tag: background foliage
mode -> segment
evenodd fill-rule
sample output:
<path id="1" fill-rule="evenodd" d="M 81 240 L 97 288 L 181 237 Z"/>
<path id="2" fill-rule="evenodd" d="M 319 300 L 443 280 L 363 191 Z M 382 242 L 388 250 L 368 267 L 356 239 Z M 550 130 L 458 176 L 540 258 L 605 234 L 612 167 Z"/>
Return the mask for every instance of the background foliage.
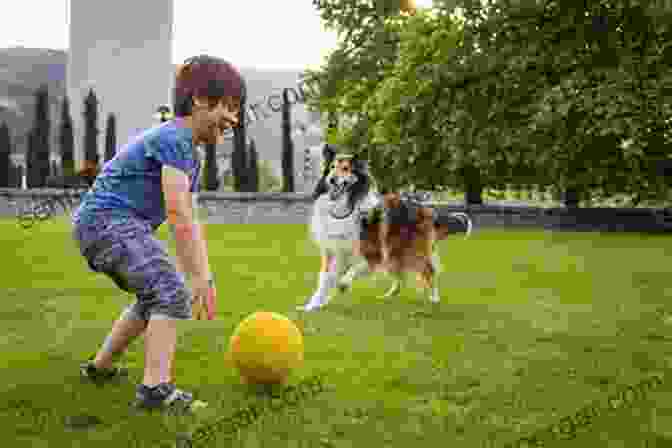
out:
<path id="1" fill-rule="evenodd" d="M 477 202 L 483 188 L 511 186 L 524 189 L 563 191 L 576 199 L 627 194 L 637 202 L 669 195 L 670 181 L 660 176 L 659 163 L 672 155 L 672 112 L 666 99 L 672 92 L 672 7 L 658 3 L 623 0 L 516 2 L 497 0 L 487 2 L 464 0 L 435 2 L 435 7 L 411 15 L 398 13 L 398 2 L 344 1 L 314 1 L 325 23 L 340 33 L 340 44 L 320 70 L 307 73 L 315 93 L 310 105 L 339 118 L 339 128 L 328 135 L 333 143 L 344 143 L 369 156 L 374 174 L 384 183 L 396 188 L 443 189 L 449 187 L 470 191 L 473 202 Z"/>

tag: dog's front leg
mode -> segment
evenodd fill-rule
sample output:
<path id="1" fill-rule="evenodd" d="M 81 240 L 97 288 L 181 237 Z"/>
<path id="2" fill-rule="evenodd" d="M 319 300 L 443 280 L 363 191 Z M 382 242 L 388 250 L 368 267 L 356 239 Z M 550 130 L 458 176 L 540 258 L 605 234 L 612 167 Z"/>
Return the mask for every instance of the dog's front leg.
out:
<path id="1" fill-rule="evenodd" d="M 338 286 L 340 292 L 343 293 L 347 292 L 352 286 L 353 282 L 358 279 L 368 276 L 371 272 L 369 264 L 366 259 L 362 259 L 359 263 L 353 265 L 347 272 L 339 281 Z"/>
<path id="2" fill-rule="evenodd" d="M 401 273 L 396 274 L 390 274 L 393 276 L 394 280 L 393 284 L 389 290 L 385 294 L 378 298 L 385 299 L 390 298 L 399 295 L 403 281 L 403 277 Z"/>
<path id="3" fill-rule="evenodd" d="M 432 274 L 431 281 L 431 286 L 430 301 L 433 303 L 439 303 L 441 299 L 440 296 L 439 283 L 439 279 L 441 271 L 441 265 L 440 258 L 438 253 L 433 253 L 431 259 Z"/>
<path id="4" fill-rule="evenodd" d="M 434 275 L 432 280 L 432 284 L 430 298 L 429 297 L 430 302 L 434 303 L 438 303 L 441 301 L 439 289 L 439 279 L 438 275 Z"/>

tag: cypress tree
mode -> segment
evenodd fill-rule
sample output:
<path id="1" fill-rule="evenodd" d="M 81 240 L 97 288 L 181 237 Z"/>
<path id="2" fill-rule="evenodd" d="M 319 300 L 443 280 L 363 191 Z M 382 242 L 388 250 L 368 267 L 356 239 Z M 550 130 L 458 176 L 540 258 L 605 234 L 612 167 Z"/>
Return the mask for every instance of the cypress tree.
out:
<path id="1" fill-rule="evenodd" d="M 9 128 L 4 121 L 0 127 L 0 187 L 4 188 L 13 187 L 12 182 L 13 180 L 11 170 L 13 168 L 10 156 L 12 148 L 11 136 Z"/>
<path id="2" fill-rule="evenodd" d="M 26 184 L 29 189 L 38 187 L 39 169 L 39 163 L 37 160 L 37 155 L 35 131 L 33 128 L 28 135 L 28 145 L 26 159 Z"/>
<path id="3" fill-rule="evenodd" d="M 98 144 L 98 135 L 99 131 L 97 126 L 98 120 L 98 101 L 95 94 L 91 88 L 84 102 L 84 110 L 83 114 L 85 126 L 84 142 L 85 164 L 90 171 L 92 167 L 97 167 L 99 161 Z"/>
<path id="4" fill-rule="evenodd" d="M 69 100 L 66 96 L 63 100 L 61 112 L 61 120 L 59 141 L 61 156 L 61 169 L 65 177 L 73 176 L 75 172 L 74 159 L 74 138 L 72 116 L 71 118 Z"/>
<path id="5" fill-rule="evenodd" d="M 294 192 L 294 165 L 293 161 L 294 149 L 291 134 L 291 104 L 288 99 L 288 89 L 284 89 L 283 92 L 282 115 L 282 161 L 283 183 L 283 192 Z"/>
<path id="6" fill-rule="evenodd" d="M 106 125 L 105 148 L 105 161 L 111 160 L 116 154 L 116 118 L 115 114 L 111 113 L 108 116 Z"/>
<path id="7" fill-rule="evenodd" d="M 17 188 L 19 188 L 19 189 L 23 187 L 23 179 L 26 174 L 26 169 L 23 168 L 25 167 L 21 165 L 17 165 Z"/>
<path id="8" fill-rule="evenodd" d="M 216 191 L 218 186 L 217 176 L 218 174 L 218 169 L 216 157 L 216 144 L 206 144 L 205 147 L 205 155 L 204 186 L 206 191 Z"/>
<path id="9" fill-rule="evenodd" d="M 256 144 L 254 139 L 251 139 L 249 147 L 250 170 L 249 168 L 250 178 L 249 180 L 250 184 L 250 191 L 255 192 L 259 192 L 259 174 L 258 157 L 258 153 L 256 149 Z"/>
<path id="10" fill-rule="evenodd" d="M 241 99 L 239 121 L 239 125 L 234 130 L 234 135 L 233 139 L 234 147 L 231 159 L 231 165 L 234 183 L 234 191 L 239 192 L 249 191 L 247 183 L 248 174 L 247 169 L 248 165 L 247 160 L 247 154 L 246 115 L 246 93 L 245 91 Z M 243 90 L 246 91 L 246 85 Z"/>
<path id="11" fill-rule="evenodd" d="M 17 167 L 12 163 L 10 158 L 9 169 L 9 171 L 8 188 L 17 188 Z"/>
<path id="12" fill-rule="evenodd" d="M 31 188 L 41 188 L 46 186 L 46 180 L 50 174 L 50 129 L 51 127 L 49 113 L 49 97 L 47 85 L 44 85 L 36 91 L 35 97 L 36 101 L 35 110 L 35 120 L 32 134 L 33 138 L 33 147 L 32 160 L 33 164 L 32 171 Z"/>

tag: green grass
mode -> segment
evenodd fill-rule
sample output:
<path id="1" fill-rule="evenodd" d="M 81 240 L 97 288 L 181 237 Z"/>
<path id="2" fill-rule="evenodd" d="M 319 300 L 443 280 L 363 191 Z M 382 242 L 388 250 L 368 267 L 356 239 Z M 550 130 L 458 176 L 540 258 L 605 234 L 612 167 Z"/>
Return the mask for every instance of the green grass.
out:
<path id="1" fill-rule="evenodd" d="M 553 233 L 539 231 L 481 230 L 466 242 L 456 238 L 443 243 L 442 304 L 432 305 L 411 287 L 395 300 L 376 299 L 390 283 L 380 278 L 356 282 L 352 295 L 338 297 L 327 309 L 303 320 L 292 310 L 312 293 L 319 264 L 317 252 L 306 239 L 306 226 L 209 226 L 210 251 L 219 286 L 219 315 L 214 322 L 186 322 L 181 327 L 176 369 L 179 385 L 211 403 L 197 418 L 130 414 L 128 404 L 142 375 L 142 341 L 137 341 L 123 361 L 131 367 L 131 382 L 99 387 L 79 381 L 77 363 L 95 350 L 130 297 L 117 291 L 109 279 L 90 273 L 70 238 L 65 222 L 45 222 L 30 231 L 19 230 L 13 221 L 0 222 L 0 245 L 6 254 L 0 310 L 2 321 L 0 333 L 0 438 L 13 447 L 174 447 L 177 433 L 195 430 L 199 424 L 234 414 L 238 409 L 260 400 L 224 362 L 224 352 L 233 329 L 243 317 L 259 309 L 280 312 L 298 321 L 305 333 L 306 364 L 293 375 L 292 383 L 326 371 L 327 392 L 303 401 L 296 409 L 268 416 L 242 431 L 233 442 L 224 440 L 206 446 L 275 447 L 500 447 L 572 414 L 592 400 L 605 400 L 610 394 L 651 374 L 662 374 L 671 383 L 672 327 L 664 321 L 672 311 L 672 239 L 664 237 L 619 234 Z M 645 401 L 602 417 L 573 440 L 553 442 L 544 446 L 573 447 L 637 447 L 647 440 L 672 448 L 672 390 L 667 383 Z M 84 429 L 63 425 L 66 419 L 94 415 L 100 423 Z M 23 400 L 22 412 L 9 408 Z"/>

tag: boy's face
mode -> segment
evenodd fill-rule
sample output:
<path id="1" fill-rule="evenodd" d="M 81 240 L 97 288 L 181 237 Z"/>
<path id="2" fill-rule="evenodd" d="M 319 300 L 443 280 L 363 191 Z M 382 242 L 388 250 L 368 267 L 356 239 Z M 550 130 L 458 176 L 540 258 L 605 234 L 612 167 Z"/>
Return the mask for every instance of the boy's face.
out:
<path id="1" fill-rule="evenodd" d="M 240 108 L 239 100 L 228 97 L 224 97 L 215 102 L 206 98 L 195 98 L 192 112 L 193 128 L 197 144 L 223 144 L 225 131 L 237 125 L 238 123 Z"/>

